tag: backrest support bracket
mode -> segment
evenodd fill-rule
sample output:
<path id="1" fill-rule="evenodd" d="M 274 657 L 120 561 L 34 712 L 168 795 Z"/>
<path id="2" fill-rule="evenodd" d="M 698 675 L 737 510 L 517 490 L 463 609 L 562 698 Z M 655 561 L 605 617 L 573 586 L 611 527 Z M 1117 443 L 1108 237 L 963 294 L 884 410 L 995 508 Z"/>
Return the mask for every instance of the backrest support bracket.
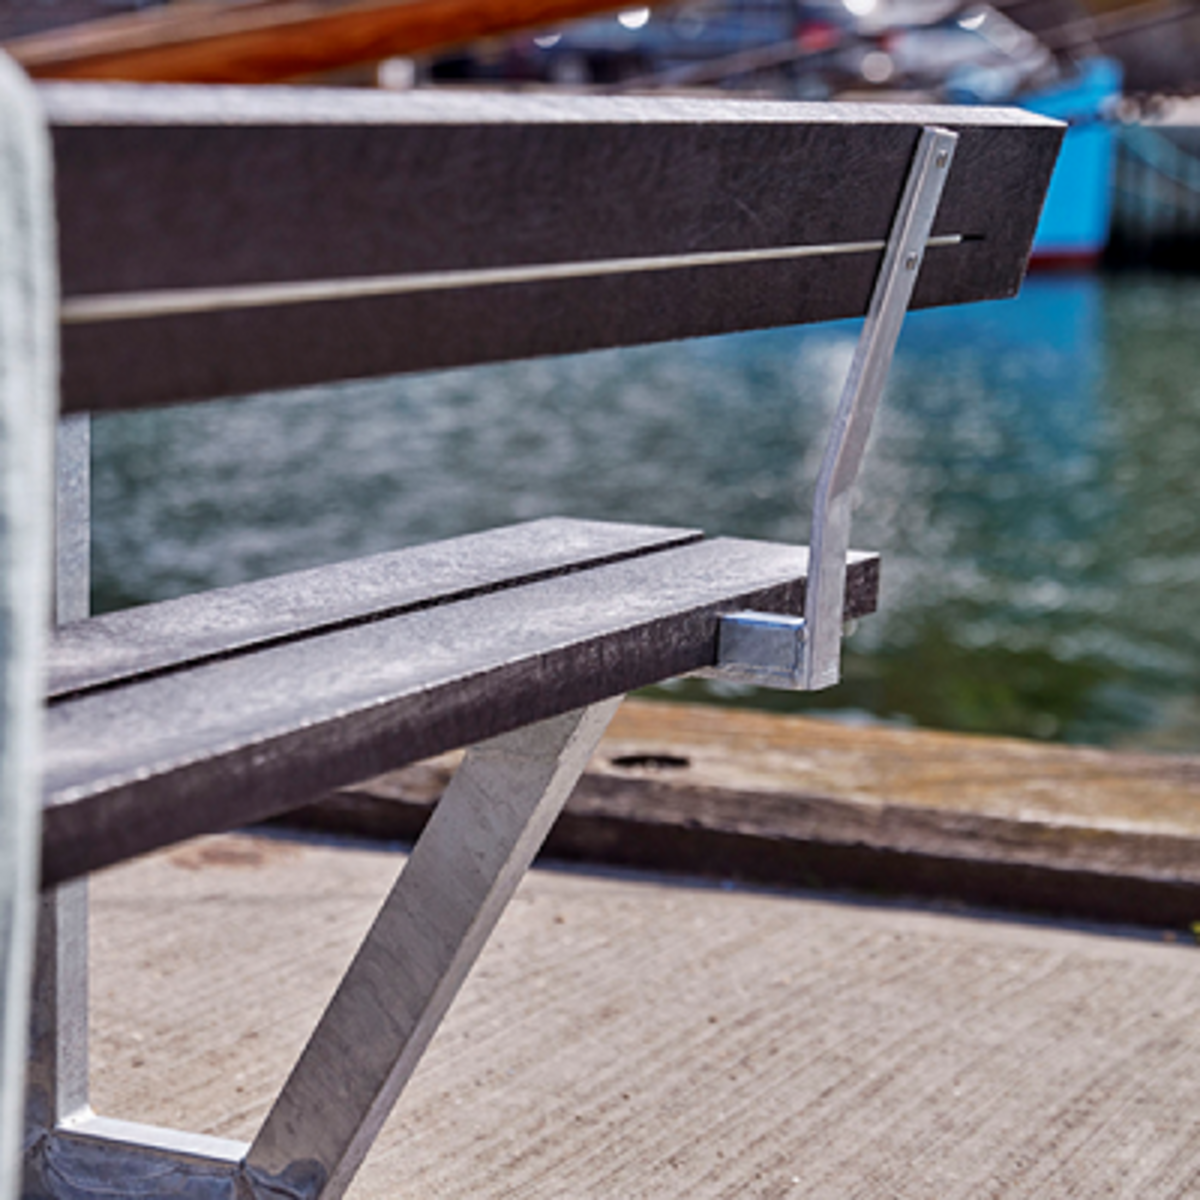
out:
<path id="1" fill-rule="evenodd" d="M 820 690 L 839 682 L 844 599 L 854 487 L 901 328 L 923 262 L 958 138 L 954 131 L 927 125 L 922 131 L 898 210 L 894 219 L 868 311 L 833 422 L 817 482 L 813 514 L 810 564 L 804 620 L 761 613 L 734 613 L 722 620 L 716 676 L 757 685 L 796 690 Z"/>

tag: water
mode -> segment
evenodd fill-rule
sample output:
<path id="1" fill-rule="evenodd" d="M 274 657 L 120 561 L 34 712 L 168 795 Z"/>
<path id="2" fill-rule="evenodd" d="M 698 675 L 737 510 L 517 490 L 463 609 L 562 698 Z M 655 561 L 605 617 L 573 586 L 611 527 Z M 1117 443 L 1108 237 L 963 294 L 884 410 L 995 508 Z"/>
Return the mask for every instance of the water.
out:
<path id="1" fill-rule="evenodd" d="M 684 696 L 959 729 L 1085 742 L 1200 751 L 1200 638 L 1196 619 L 1200 580 L 1200 279 L 1113 276 L 1032 279 L 1019 300 L 910 316 L 866 466 L 854 543 L 884 551 L 883 609 L 848 642 L 844 685 L 815 697 L 719 690 L 692 681 L 675 688 Z M 551 513 L 701 526 L 710 532 L 802 541 L 826 424 L 852 353 L 856 327 L 843 324 L 384 381 L 97 420 L 95 434 L 95 604 L 103 610 Z"/>

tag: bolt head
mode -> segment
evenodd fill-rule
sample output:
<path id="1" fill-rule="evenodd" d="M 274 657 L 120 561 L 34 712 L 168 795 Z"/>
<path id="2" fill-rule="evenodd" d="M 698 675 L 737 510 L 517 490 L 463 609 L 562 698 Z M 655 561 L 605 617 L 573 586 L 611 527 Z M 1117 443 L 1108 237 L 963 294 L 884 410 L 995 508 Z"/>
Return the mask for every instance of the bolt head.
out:
<path id="1" fill-rule="evenodd" d="M 917 268 L 919 261 L 919 254 L 915 251 L 909 253 L 905 260 L 905 268 L 911 271 Z"/>

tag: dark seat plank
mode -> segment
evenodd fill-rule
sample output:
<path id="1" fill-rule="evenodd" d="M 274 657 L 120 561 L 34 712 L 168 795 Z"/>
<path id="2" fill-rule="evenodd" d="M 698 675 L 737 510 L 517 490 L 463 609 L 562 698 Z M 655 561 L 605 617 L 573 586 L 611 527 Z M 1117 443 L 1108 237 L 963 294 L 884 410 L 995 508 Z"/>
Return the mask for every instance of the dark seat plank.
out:
<path id="1" fill-rule="evenodd" d="M 64 319 L 64 410 L 141 406 L 336 380 L 838 318 L 864 313 L 921 126 L 941 123 L 962 135 L 933 234 L 966 240 L 931 250 L 915 294 L 918 307 L 1013 295 L 1022 276 L 1062 127 L 1019 110 L 800 104 L 643 98 L 386 95 L 334 90 L 181 88 L 59 83 L 42 89 L 54 138 Z M 788 255 L 769 261 L 696 261 L 694 256 L 783 251 Z M 861 245 L 856 251 L 790 257 L 793 250 Z M 134 301 L 155 315 L 109 320 Z"/>
<path id="2" fill-rule="evenodd" d="M 651 683 L 715 664 L 717 614 L 746 606 L 792 614 L 802 612 L 808 554 L 803 548 L 718 538 L 283 644 L 52 704 L 48 713 L 43 883 L 49 885 L 196 834 L 230 828 L 286 810 L 353 781 Z M 874 611 L 879 560 L 855 554 L 847 590 L 847 617 Z"/>
<path id="3" fill-rule="evenodd" d="M 558 518 L 549 518 L 344 562 L 131 609 L 66 625 L 55 631 L 48 654 L 48 694 L 51 699 L 188 664 L 223 657 L 255 647 L 456 600 L 699 540 L 699 531 Z"/>

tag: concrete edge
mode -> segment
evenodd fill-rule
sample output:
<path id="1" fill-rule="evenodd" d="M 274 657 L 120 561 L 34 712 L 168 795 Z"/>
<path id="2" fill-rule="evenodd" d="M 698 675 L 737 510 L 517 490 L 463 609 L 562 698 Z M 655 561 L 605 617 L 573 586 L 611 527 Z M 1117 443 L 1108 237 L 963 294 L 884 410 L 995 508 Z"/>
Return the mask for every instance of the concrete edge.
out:
<path id="1" fill-rule="evenodd" d="M 1200 919 L 1200 839 L 889 805 L 867 805 L 831 797 L 773 794 L 706 787 L 683 787 L 589 770 L 553 828 L 542 851 L 542 858 L 610 865 L 768 885 L 919 898 L 1060 917 L 1154 926 L 1187 927 Z M 276 823 L 296 828 L 391 841 L 415 841 L 436 802 L 439 780 L 450 768 L 426 765 L 350 789 L 281 818 Z"/>

